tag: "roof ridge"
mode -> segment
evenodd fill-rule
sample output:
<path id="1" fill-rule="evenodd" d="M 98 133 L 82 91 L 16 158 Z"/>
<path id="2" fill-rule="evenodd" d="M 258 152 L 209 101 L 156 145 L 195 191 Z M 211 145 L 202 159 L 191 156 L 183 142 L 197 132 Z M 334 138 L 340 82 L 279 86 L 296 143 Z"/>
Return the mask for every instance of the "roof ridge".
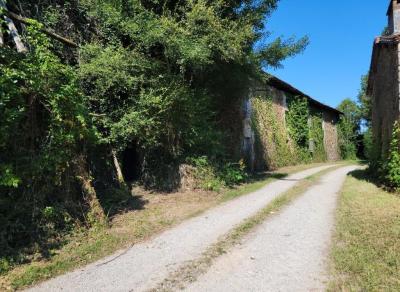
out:
<path id="1" fill-rule="evenodd" d="M 323 103 L 315 99 L 296 88 L 290 84 L 269 73 L 265 72 L 265 73 L 268 77 L 266 83 L 272 86 L 281 86 L 283 89 L 296 95 L 304 96 L 312 102 L 320 106 L 336 112 L 340 114 L 344 113 L 337 109 Z"/>

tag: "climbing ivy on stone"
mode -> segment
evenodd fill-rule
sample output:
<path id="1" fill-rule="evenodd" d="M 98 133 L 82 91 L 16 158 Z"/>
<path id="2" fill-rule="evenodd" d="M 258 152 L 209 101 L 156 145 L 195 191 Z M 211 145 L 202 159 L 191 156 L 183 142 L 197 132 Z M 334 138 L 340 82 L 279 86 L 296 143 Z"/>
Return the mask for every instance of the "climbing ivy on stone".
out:
<path id="1" fill-rule="evenodd" d="M 255 131 L 256 141 L 256 151 L 262 154 L 265 163 L 268 168 L 272 169 L 290 164 L 291 159 L 293 158 L 292 151 L 289 146 L 288 141 L 288 137 L 283 123 L 279 120 L 272 98 L 268 97 L 257 96 L 257 97 L 252 98 L 252 103 L 253 115 L 252 119 L 253 129 Z"/>
<path id="2" fill-rule="evenodd" d="M 290 103 L 289 109 L 286 113 L 286 123 L 278 113 L 275 105 L 271 97 L 265 96 L 252 97 L 253 119 L 253 129 L 255 132 L 256 152 L 263 157 L 266 165 L 269 169 L 290 165 L 309 162 L 312 160 L 307 146 L 308 142 L 309 131 L 307 122 L 308 120 L 308 102 L 306 98 L 293 98 Z M 296 117 L 301 121 L 296 124 Z"/>
<path id="3" fill-rule="evenodd" d="M 306 97 L 296 97 L 298 96 L 288 98 L 288 111 L 286 115 L 286 121 L 289 135 L 292 140 L 296 143 L 298 147 L 303 148 L 307 148 L 309 140 L 309 125 L 308 127 L 309 110 L 308 101 Z"/>
<path id="4" fill-rule="evenodd" d="M 314 161 L 326 161 L 326 153 L 324 145 L 324 138 L 323 123 L 322 114 L 313 113 L 310 118 L 310 127 L 309 125 L 310 133 L 309 131 L 310 142 L 312 145 L 312 156 Z"/>

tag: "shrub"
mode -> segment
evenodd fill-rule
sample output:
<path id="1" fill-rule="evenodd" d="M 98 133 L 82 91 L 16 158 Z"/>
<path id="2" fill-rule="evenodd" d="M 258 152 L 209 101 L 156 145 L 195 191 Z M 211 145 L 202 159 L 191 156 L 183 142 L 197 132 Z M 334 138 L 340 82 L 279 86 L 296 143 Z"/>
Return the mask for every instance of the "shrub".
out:
<path id="1" fill-rule="evenodd" d="M 217 163 L 209 160 L 208 156 L 199 156 L 201 157 L 189 158 L 188 162 L 195 167 L 195 178 L 197 182 L 196 187 L 200 189 L 212 191 L 220 191 L 223 187 L 236 185 L 241 183 L 245 181 L 248 176 L 245 170 L 245 164 L 242 159 L 239 163 L 221 162 Z"/>
<path id="2" fill-rule="evenodd" d="M 396 189 L 400 189 L 400 143 L 400 124 L 396 121 L 394 125 L 392 137 L 390 144 L 389 154 L 387 162 L 385 166 L 386 178 L 390 186 Z"/>
<path id="3" fill-rule="evenodd" d="M 364 155 L 368 160 L 372 160 L 374 157 L 373 139 L 372 136 L 372 130 L 369 128 L 363 135 Z"/>
<path id="4" fill-rule="evenodd" d="M 239 163 L 228 163 L 222 166 L 221 170 L 219 172 L 221 177 L 225 184 L 225 185 L 230 186 L 239 184 L 245 181 L 248 176 L 245 170 L 246 166 L 243 160 L 240 160 Z"/>
<path id="5" fill-rule="evenodd" d="M 0 258 L 0 275 L 5 273 L 11 268 L 11 264 L 8 259 L 4 258 Z"/>
<path id="6" fill-rule="evenodd" d="M 324 134 L 322 124 L 322 116 L 319 114 L 314 114 L 311 116 L 310 131 L 310 140 L 311 138 L 314 144 L 313 154 L 312 152 L 313 161 L 318 162 L 326 161 L 326 155 L 324 143 Z"/>

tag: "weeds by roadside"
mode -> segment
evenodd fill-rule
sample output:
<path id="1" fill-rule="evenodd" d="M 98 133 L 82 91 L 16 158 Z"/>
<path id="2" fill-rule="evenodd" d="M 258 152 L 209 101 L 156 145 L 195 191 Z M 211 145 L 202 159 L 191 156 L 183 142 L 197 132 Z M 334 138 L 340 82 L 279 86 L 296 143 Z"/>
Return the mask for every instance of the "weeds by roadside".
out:
<path id="1" fill-rule="evenodd" d="M 352 173 L 346 181 L 342 192 L 337 213 L 337 228 L 332 251 L 332 267 L 333 277 L 329 287 L 329 291 L 400 291 L 400 216 L 400 196 L 396 194 L 387 192 L 370 182 L 366 171 L 360 170 Z"/>

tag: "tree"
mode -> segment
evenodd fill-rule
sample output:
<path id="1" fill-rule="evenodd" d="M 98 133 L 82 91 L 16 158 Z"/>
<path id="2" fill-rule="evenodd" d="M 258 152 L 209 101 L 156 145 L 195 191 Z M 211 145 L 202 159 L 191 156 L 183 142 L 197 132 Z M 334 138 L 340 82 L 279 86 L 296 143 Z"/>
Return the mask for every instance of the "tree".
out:
<path id="1" fill-rule="evenodd" d="M 361 126 L 367 129 L 370 125 L 372 116 L 371 110 L 372 112 L 371 99 L 367 94 L 368 76 L 368 74 L 361 76 L 361 86 L 358 95 L 359 111 L 361 122 Z"/>
<path id="2" fill-rule="evenodd" d="M 262 67 L 278 67 L 284 59 L 302 51 L 308 43 L 308 38 L 264 41 L 268 33 L 265 28 L 266 20 L 277 6 L 278 0 L 235 0 L 219 1 L 194 0 L 186 1 L 158 0 L 69 0 L 17 1 L 11 0 L 7 4 L 9 11 L 21 16 L 28 25 L 17 25 L 29 50 L 26 55 L 18 54 L 8 40 L 0 50 L 0 153 L 0 190 L 4 198 L 0 199 L 0 244 L 11 246 L 31 240 L 36 236 L 45 238 L 68 225 L 68 218 L 88 219 L 92 215 L 101 215 L 92 180 L 104 190 L 109 190 L 113 176 L 107 165 L 127 148 L 135 147 L 139 153 L 142 178 L 155 187 L 158 177 L 169 177 L 171 167 L 188 158 L 204 155 L 222 163 L 229 159 L 224 150 L 224 131 L 220 129 L 221 111 L 243 95 L 251 79 L 260 76 Z M 79 45 L 78 49 L 48 38 L 39 32 L 54 32 Z M 5 40 L 11 36 L 4 31 Z"/>
<path id="3" fill-rule="evenodd" d="M 357 143 L 357 138 L 360 132 L 360 110 L 356 102 L 348 98 L 345 98 L 338 107 L 338 110 L 342 111 L 344 114 L 340 119 L 338 126 L 339 134 L 339 143 L 341 154 L 343 159 L 355 159 L 357 151 L 356 147 Z"/>
<path id="4" fill-rule="evenodd" d="M 303 50 L 307 42 L 306 38 L 297 41 L 293 39 L 285 40 L 279 38 L 269 43 L 259 43 L 265 33 L 265 19 L 276 7 L 278 1 L 187 1 L 183 2 L 167 1 L 86 1 L 82 4 L 89 16 L 99 25 L 95 43 L 91 40 L 81 48 L 80 74 L 84 90 L 89 99 L 89 108 L 95 117 L 95 122 L 104 142 L 109 143 L 121 151 L 134 142 L 143 159 L 142 171 L 148 173 L 161 170 L 160 164 L 170 164 L 192 155 L 204 155 L 221 158 L 224 138 L 217 125 L 220 110 L 242 97 L 251 78 L 259 74 L 262 66 L 279 67 L 282 60 Z"/>

